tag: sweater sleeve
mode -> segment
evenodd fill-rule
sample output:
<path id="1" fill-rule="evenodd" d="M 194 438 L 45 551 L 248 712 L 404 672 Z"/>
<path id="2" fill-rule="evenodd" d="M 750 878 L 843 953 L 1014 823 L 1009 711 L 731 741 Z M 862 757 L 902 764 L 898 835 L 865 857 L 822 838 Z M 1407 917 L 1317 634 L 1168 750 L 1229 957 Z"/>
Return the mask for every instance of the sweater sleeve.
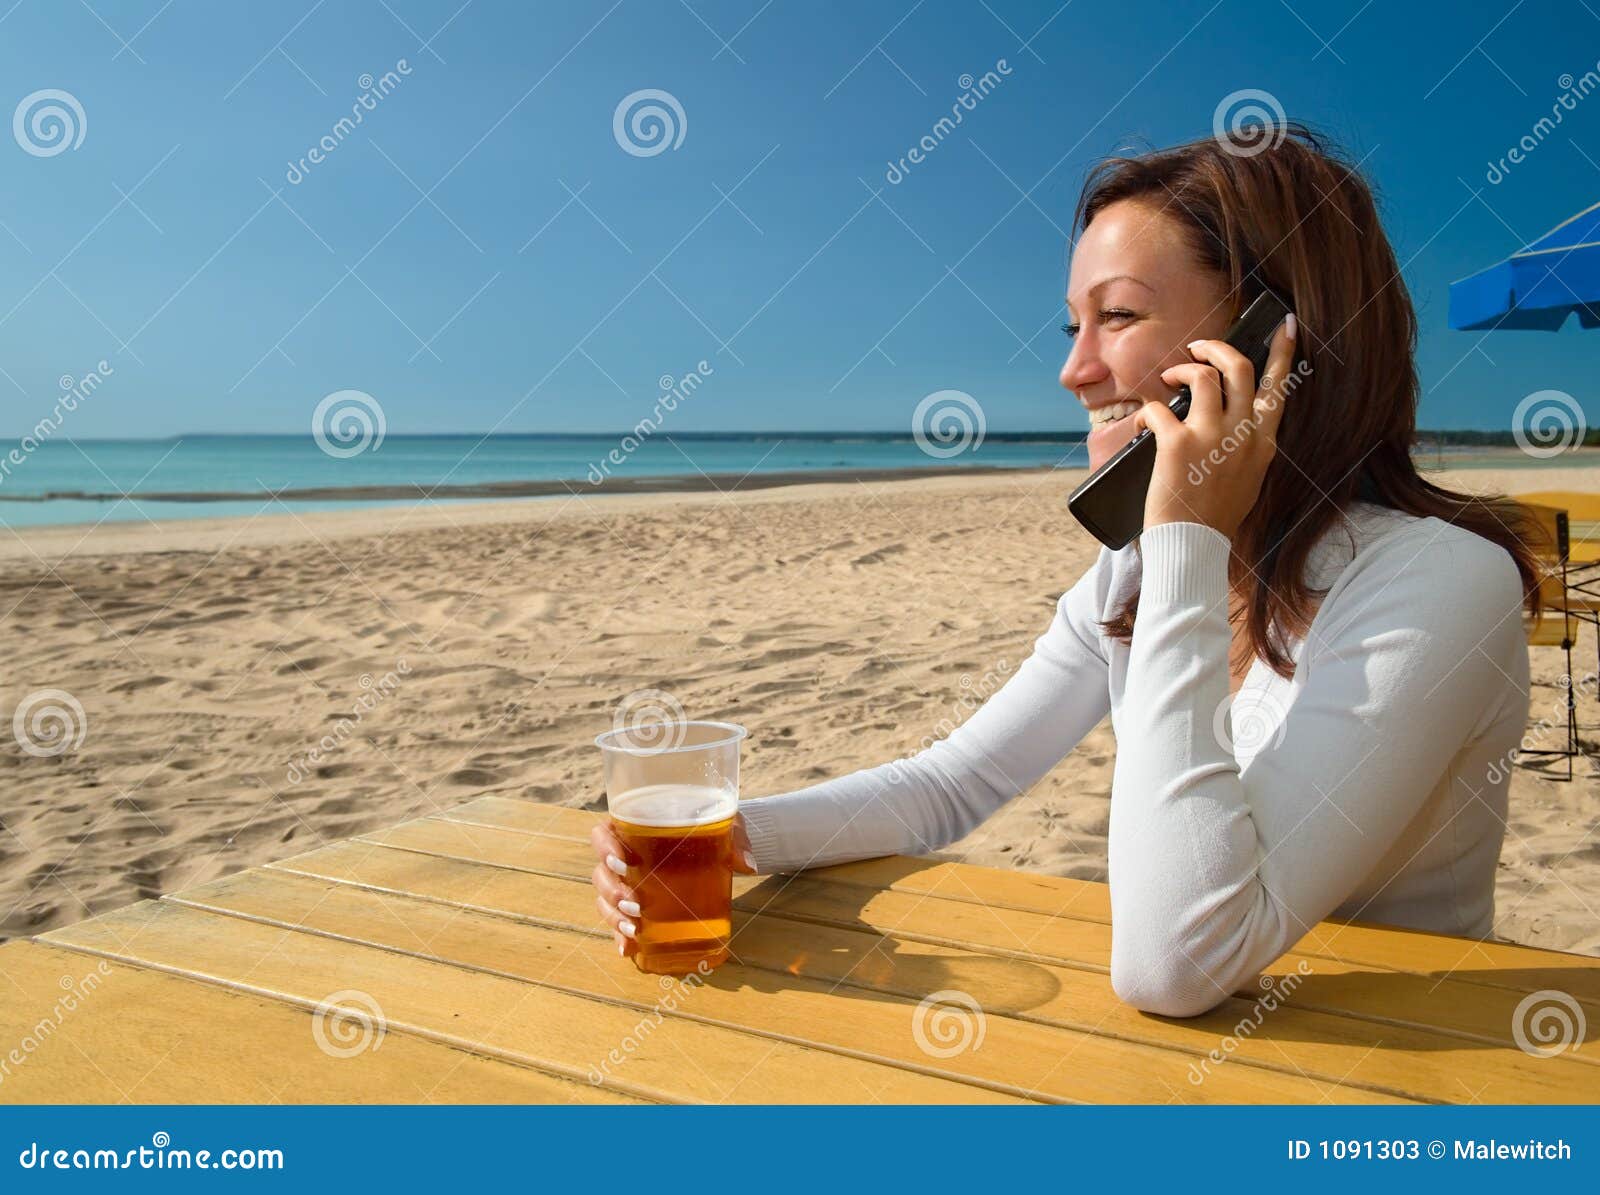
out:
<path id="1" fill-rule="evenodd" d="M 1143 582 L 1118 722 L 1109 845 L 1113 938 L 1111 981 L 1121 1000 L 1169 1017 L 1199 1015 L 1245 985 L 1337 907 L 1370 875 L 1440 781 L 1457 751 L 1528 691 L 1520 577 L 1508 553 L 1487 540 L 1433 519 L 1381 538 L 1356 556 L 1326 596 L 1302 651 L 1288 708 L 1247 710 L 1228 694 L 1227 538 L 1197 523 L 1173 523 L 1149 528 L 1142 537 Z M 1243 743 L 1239 726 L 1260 715 L 1262 732 L 1283 714 L 1264 741 Z M 1460 777 L 1457 782 L 1483 787 L 1484 777 Z"/>
<path id="2" fill-rule="evenodd" d="M 1096 563 L 1058 600 L 1053 621 L 1015 673 L 960 726 L 916 754 L 790 792 L 746 800 L 740 804 L 758 873 L 787 871 L 891 854 L 922 854 L 960 839 L 1011 798 L 1027 790 L 1063 759 L 1109 710 L 1108 664 L 1098 625 L 1112 575 L 1112 555 L 1103 549 Z"/>

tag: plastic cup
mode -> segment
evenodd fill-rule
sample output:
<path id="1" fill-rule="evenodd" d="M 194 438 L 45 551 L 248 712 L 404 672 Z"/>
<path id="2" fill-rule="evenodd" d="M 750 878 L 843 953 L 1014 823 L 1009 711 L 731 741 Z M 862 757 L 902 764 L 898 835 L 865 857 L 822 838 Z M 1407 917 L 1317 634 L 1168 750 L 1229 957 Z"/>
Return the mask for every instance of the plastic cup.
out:
<path id="1" fill-rule="evenodd" d="M 639 970 L 652 974 L 683 975 L 719 965 L 729 957 L 733 863 L 732 829 L 738 811 L 739 751 L 746 729 L 728 722 L 680 720 L 622 726 L 595 737 L 602 752 L 607 809 L 613 827 L 624 848 L 628 882 L 641 908 L 634 961 Z"/>

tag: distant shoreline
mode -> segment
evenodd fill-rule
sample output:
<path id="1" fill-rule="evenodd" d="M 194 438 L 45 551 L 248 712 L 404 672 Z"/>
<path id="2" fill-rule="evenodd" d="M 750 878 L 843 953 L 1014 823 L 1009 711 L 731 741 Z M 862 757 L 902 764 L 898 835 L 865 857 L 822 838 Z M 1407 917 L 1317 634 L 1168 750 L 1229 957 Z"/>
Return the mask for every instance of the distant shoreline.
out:
<path id="1" fill-rule="evenodd" d="M 919 441 L 915 430 L 894 429 L 854 431 L 680 431 L 663 437 L 686 441 L 768 441 L 913 443 Z M 613 441 L 638 434 L 634 428 L 610 431 L 538 432 L 391 432 L 384 438 L 392 440 Z M 312 434 L 282 432 L 191 432 L 161 436 L 113 436 L 59 437 L 62 442 L 92 443 L 173 443 L 186 440 L 265 440 L 316 442 Z M 1492 448 L 1518 446 L 1514 432 L 1500 429 L 1417 429 L 1417 448 L 1431 450 L 1434 446 Z M 1009 431 L 985 429 L 981 440 L 1008 443 L 1046 443 L 1083 444 L 1087 438 L 1087 430 L 1059 430 Z M 27 429 L 17 435 L 0 436 L 0 444 L 28 435 Z"/>
<path id="2" fill-rule="evenodd" d="M 914 429 L 878 431 L 688 431 L 660 434 L 664 440 L 755 442 L 774 441 L 916 443 L 920 440 Z M 602 432 L 499 432 L 385 433 L 385 441 L 430 441 L 434 440 L 485 441 L 591 441 L 612 442 L 639 435 L 636 428 Z M 253 440 L 316 443 L 315 435 L 296 433 L 230 433 L 200 432 L 153 436 L 57 437 L 62 443 L 133 443 L 166 444 L 189 440 Z M 981 439 L 986 442 L 1083 444 L 1087 438 L 1087 430 L 1043 431 L 999 431 L 987 429 Z M 0 443 L 18 436 L 0 437 Z"/>
<path id="3" fill-rule="evenodd" d="M 704 473 L 605 478 L 592 484 L 580 479 L 553 479 L 428 486 L 409 484 L 304 487 L 269 490 L 198 492 L 170 491 L 99 492 L 95 491 L 50 491 L 38 494 L 0 494 L 2 503 L 39 504 L 58 501 L 179 503 L 192 504 L 269 500 L 310 502 L 427 501 L 623 494 L 682 493 L 757 489 L 822 482 L 864 482 L 952 475 L 991 475 L 1042 471 L 1040 466 L 934 465 L 907 467 L 809 469 L 743 473 Z"/>
<path id="4" fill-rule="evenodd" d="M 329 485 L 213 491 L 152 490 L 148 491 L 52 490 L 29 494 L 0 491 L 0 510 L 7 505 L 37 507 L 58 502 L 114 503 L 127 502 L 192 506 L 243 502 L 370 503 L 486 500 L 595 495 L 633 495 L 716 492 L 762 489 L 827 482 L 867 482 L 949 476 L 1005 474 L 1088 470 L 1083 462 L 1066 465 L 978 465 L 942 464 L 792 469 L 755 472 L 680 473 L 605 477 L 594 483 L 583 478 L 510 480 L 454 484 L 389 483 L 358 485 Z M 1536 459 L 1518 449 L 1497 445 L 1417 446 L 1413 454 L 1419 469 L 1469 470 L 1507 467 L 1532 470 L 1550 466 L 1600 464 L 1600 450 L 1572 449 L 1551 460 Z"/>
<path id="5" fill-rule="evenodd" d="M 587 488 L 581 481 L 532 483 L 557 487 L 557 492 L 520 497 L 499 492 L 492 497 L 451 501 L 372 501 L 329 504 L 238 503 L 146 505 L 142 518 L 119 521 L 84 516 L 13 526 L 0 541 L 0 562 L 191 552 L 214 553 L 224 548 L 307 542 L 325 544 L 352 539 L 380 541 L 400 532 L 459 532 L 480 526 L 510 524 L 533 526 L 574 517 L 613 520 L 680 508 L 687 512 L 729 502 L 743 508 L 811 509 L 820 517 L 838 517 L 838 502 L 873 505 L 894 495 L 913 493 L 934 506 L 955 509 L 963 502 L 991 495 L 1009 505 L 1047 491 L 1063 525 L 1077 526 L 1063 506 L 1067 492 L 1088 473 L 1084 466 L 928 466 L 915 468 L 794 470 L 744 476 L 727 473 L 667 477 L 668 489 L 649 489 L 653 478 L 616 479 L 604 490 Z M 1496 468 L 1491 454 L 1475 454 L 1467 463 L 1448 456 L 1441 471 L 1424 459 L 1417 462 L 1429 479 L 1457 492 L 1513 494 L 1547 490 L 1600 491 L 1600 453 L 1567 453 L 1551 461 L 1531 462 L 1523 453 L 1511 451 Z M 52 506 L 0 506 L 0 523 L 6 511 L 49 512 Z M 94 510 L 83 503 L 62 504 L 66 511 Z"/>

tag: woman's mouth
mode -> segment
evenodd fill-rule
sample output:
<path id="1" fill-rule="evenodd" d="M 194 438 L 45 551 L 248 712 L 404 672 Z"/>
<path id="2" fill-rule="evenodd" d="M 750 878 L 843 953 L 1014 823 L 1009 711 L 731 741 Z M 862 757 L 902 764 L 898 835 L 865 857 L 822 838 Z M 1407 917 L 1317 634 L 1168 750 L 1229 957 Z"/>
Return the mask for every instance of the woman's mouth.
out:
<path id="1" fill-rule="evenodd" d="M 1088 409 L 1090 428 L 1086 441 L 1090 468 L 1096 469 L 1129 442 L 1135 434 L 1134 421 L 1130 418 L 1143 404 L 1137 400 L 1126 400 Z"/>
<path id="2" fill-rule="evenodd" d="M 1114 422 L 1136 412 L 1142 404 L 1136 400 L 1126 400 L 1087 410 L 1092 430 Z"/>

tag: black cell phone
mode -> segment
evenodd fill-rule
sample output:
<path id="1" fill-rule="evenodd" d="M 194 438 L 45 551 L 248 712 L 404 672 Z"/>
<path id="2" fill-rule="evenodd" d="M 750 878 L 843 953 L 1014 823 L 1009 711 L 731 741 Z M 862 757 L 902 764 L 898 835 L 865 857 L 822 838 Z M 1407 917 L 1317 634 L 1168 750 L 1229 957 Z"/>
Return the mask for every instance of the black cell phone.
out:
<path id="1" fill-rule="evenodd" d="M 1114 550 L 1122 549 L 1142 531 L 1146 496 L 1155 461 L 1157 447 L 1153 433 L 1145 429 L 1073 490 L 1067 502 L 1070 511 L 1098 540 Z M 1254 299 L 1223 338 L 1251 361 L 1257 380 L 1266 368 L 1272 337 L 1291 308 L 1269 289 Z M 1187 416 L 1192 396 L 1187 384 L 1169 402 L 1169 407 L 1181 420 Z"/>

